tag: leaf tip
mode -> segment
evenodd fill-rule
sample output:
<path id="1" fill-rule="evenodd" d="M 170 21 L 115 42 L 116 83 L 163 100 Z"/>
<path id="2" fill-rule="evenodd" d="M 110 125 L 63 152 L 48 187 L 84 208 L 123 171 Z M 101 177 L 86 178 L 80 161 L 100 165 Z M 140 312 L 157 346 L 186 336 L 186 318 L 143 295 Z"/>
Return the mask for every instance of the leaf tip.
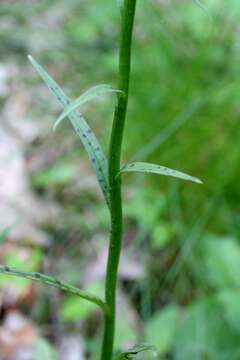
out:
<path id="1" fill-rule="evenodd" d="M 29 54 L 28 53 L 27 57 L 30 62 L 33 62 L 33 57 Z"/>
<path id="2" fill-rule="evenodd" d="M 62 116 L 62 114 L 61 114 L 56 121 L 53 126 L 53 131 L 55 132 L 58 128 L 60 124 L 65 117 L 66 116 Z"/>
<path id="3" fill-rule="evenodd" d="M 203 181 L 197 178 L 195 178 L 195 182 L 202 185 L 203 183 Z"/>
<path id="4" fill-rule="evenodd" d="M 34 58 L 29 54 L 27 55 L 28 59 L 34 68 L 36 68 L 36 62 Z"/>
<path id="5" fill-rule="evenodd" d="M 56 132 L 58 125 L 58 121 L 56 121 L 53 126 L 52 129 L 53 132 Z"/>

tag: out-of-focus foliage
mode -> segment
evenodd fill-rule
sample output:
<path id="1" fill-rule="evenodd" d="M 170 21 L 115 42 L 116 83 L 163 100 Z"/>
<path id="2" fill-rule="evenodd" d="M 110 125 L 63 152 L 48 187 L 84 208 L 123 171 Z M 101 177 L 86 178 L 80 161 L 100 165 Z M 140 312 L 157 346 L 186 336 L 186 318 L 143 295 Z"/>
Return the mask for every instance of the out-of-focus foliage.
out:
<path id="1" fill-rule="evenodd" d="M 57 360 L 58 358 L 57 354 L 56 353 L 52 347 L 48 344 L 46 340 L 40 338 L 37 342 L 36 345 L 35 352 L 35 356 L 36 360 L 40 360 L 44 358 L 50 360 Z"/>
<path id="2" fill-rule="evenodd" d="M 138 2 L 133 52 L 132 76 L 128 118 L 126 124 L 123 164 L 130 160 L 155 162 L 197 176 L 205 182 L 202 186 L 159 177 L 135 174 L 123 177 L 126 221 L 124 247 L 128 255 L 134 254 L 143 268 L 144 277 L 140 278 L 121 277 L 119 283 L 130 306 L 117 322 L 116 349 L 128 348 L 138 341 L 146 341 L 158 348 L 160 359 L 188 360 L 239 360 L 240 317 L 239 290 L 240 268 L 239 183 L 240 153 L 238 144 L 240 136 L 239 111 L 239 63 L 240 57 L 239 34 L 240 4 L 238 0 L 201 0 L 203 7 L 191 0 L 150 0 Z M 0 54 L 3 61 L 15 62 L 24 69 L 24 80 L 34 93 L 30 115 L 39 123 L 46 121 L 49 130 L 61 111 L 45 92 L 28 66 L 25 54 L 32 53 L 64 87 L 68 96 L 75 98 L 92 84 L 109 83 L 116 88 L 118 37 L 120 13 L 115 0 L 81 1 L 44 1 L 23 5 L 16 2 L 10 6 L 6 0 L 0 7 L 0 16 L 4 19 L 0 28 Z M 32 171 L 31 187 L 42 199 L 53 198 L 64 208 L 64 216 L 56 224 L 45 227 L 51 239 L 49 249 L 34 250 L 31 258 L 23 266 L 38 271 L 45 254 L 50 260 L 52 271 L 73 282 L 98 285 L 103 281 L 98 274 L 104 265 L 102 252 L 109 227 L 109 214 L 100 202 L 84 153 L 67 125 L 64 124 L 54 136 L 46 130 L 27 153 L 59 150 L 59 156 L 54 155 L 40 167 Z M 85 340 L 86 350 L 97 355 L 101 329 L 98 314 L 79 299 L 66 296 L 59 300 L 59 321 L 80 331 Z M 81 109 L 107 151 L 114 99 L 102 99 Z M 36 317 L 44 323 L 50 311 L 45 298 L 39 300 L 41 304 Z M 24 262 L 16 254 L 6 257 L 6 263 L 21 267 Z M 38 351 L 47 351 L 44 344 Z M 130 323 L 133 317 L 136 327 Z"/>

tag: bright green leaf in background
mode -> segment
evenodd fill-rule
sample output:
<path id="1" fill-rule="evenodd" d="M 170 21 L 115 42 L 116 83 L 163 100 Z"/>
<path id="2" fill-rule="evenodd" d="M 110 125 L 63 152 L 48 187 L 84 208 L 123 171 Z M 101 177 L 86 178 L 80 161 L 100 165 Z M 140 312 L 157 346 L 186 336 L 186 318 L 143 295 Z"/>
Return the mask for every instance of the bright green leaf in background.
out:
<path id="1" fill-rule="evenodd" d="M 153 250 L 162 249 L 170 244 L 174 237 L 175 233 L 175 229 L 174 224 L 170 224 L 169 220 L 164 218 L 164 213 L 166 209 L 167 203 L 167 199 L 163 194 L 159 192 L 157 197 L 154 191 L 150 188 L 146 187 L 142 187 L 141 191 L 134 191 L 131 196 L 130 200 L 125 205 L 125 213 L 127 217 L 135 221 L 139 226 L 138 230 L 139 236 L 144 237 L 149 237 Z"/>
<path id="2" fill-rule="evenodd" d="M 54 186 L 62 185 L 62 186 L 67 184 L 72 180 L 73 180 L 76 175 L 76 166 L 68 162 L 62 161 L 60 161 L 48 169 L 40 171 L 39 173 L 33 176 L 32 180 L 34 185 L 37 186 L 43 187 Z"/>
<path id="3" fill-rule="evenodd" d="M 240 352 L 239 349 L 239 334 L 233 332 L 228 326 L 224 319 L 223 309 L 219 307 L 216 298 L 213 296 L 200 299 L 194 304 L 188 307 L 185 313 L 184 318 L 177 332 L 175 343 L 175 354 L 174 359 L 179 360 L 208 359 L 213 360 L 235 360 L 239 359 Z"/>
<path id="4" fill-rule="evenodd" d="M 200 295 L 183 309 L 183 319 L 180 324 L 174 340 L 174 351 L 176 360 L 208 359 L 215 360 L 238 360 L 240 357 L 239 345 L 240 325 L 240 308 L 239 304 L 240 294 L 239 288 L 240 282 L 240 248 L 238 240 L 230 236 L 216 236 L 210 234 L 204 235 L 196 245 L 193 254 L 194 268 L 196 279 L 201 285 L 204 284 L 206 289 L 202 289 L 202 296 Z"/>
<path id="5" fill-rule="evenodd" d="M 216 236 L 210 235 L 206 235 L 199 244 L 199 275 L 203 280 L 211 286 L 215 288 L 220 288 L 224 287 L 233 288 L 239 288 L 240 284 L 240 248 L 239 243 L 236 239 L 232 237 Z"/>
<path id="6" fill-rule="evenodd" d="M 73 295 L 70 295 L 66 296 L 61 305 L 60 312 L 61 319 L 67 322 L 72 322 L 80 320 L 84 320 L 86 319 L 91 315 L 96 312 L 96 308 L 95 304 L 93 304 Z M 103 292 L 103 284 L 100 280 L 99 282 L 95 282 L 90 284 L 87 288 L 87 291 L 93 293 L 97 296 L 101 297 Z"/>
<path id="7" fill-rule="evenodd" d="M 42 251 L 36 248 L 31 250 L 31 256 L 30 256 L 26 259 L 22 257 L 21 256 L 21 255 L 17 253 L 13 253 L 9 254 L 4 257 L 4 261 L 5 265 L 11 267 L 15 268 L 23 269 L 27 272 L 34 272 L 38 271 L 42 260 L 42 255 L 43 257 Z M 17 288 L 22 289 L 26 288 L 30 283 L 32 281 L 28 279 L 20 277 L 14 277 L 11 279 L 11 283 L 14 284 Z M 8 284 L 9 282 L 9 276 L 2 274 L 1 273 L 0 280 L 0 284 Z"/>
<path id="8" fill-rule="evenodd" d="M 158 222 L 154 228 L 153 227 L 152 236 L 152 245 L 154 249 L 159 249 L 163 248 L 169 244 L 172 238 L 172 236 L 174 232 L 173 226 L 169 224 L 162 221 L 163 222 Z"/>
<path id="9" fill-rule="evenodd" d="M 154 190 L 150 188 L 144 187 L 139 191 L 134 191 L 131 196 L 130 201 L 124 204 L 125 208 L 126 216 L 130 218 L 136 219 L 138 223 L 143 225 L 148 231 L 152 231 L 159 223 L 163 215 L 166 208 L 166 197 L 162 193 L 158 193 L 158 196 L 156 197 Z"/>
<path id="10" fill-rule="evenodd" d="M 218 306 L 220 306 L 222 316 L 230 328 L 234 331 L 240 336 L 240 289 L 235 289 L 237 290 L 231 289 L 221 289 L 216 295 L 216 301 L 219 302 Z"/>
<path id="11" fill-rule="evenodd" d="M 96 312 L 96 306 L 94 306 L 94 304 L 85 301 L 75 296 L 71 295 L 72 296 L 67 296 L 65 300 L 63 302 L 62 307 L 61 305 L 60 315 L 63 321 L 68 322 L 72 322 L 86 319 L 92 314 Z"/>
<path id="12" fill-rule="evenodd" d="M 178 307 L 174 305 L 169 305 L 164 308 L 158 312 L 154 314 L 152 318 L 150 319 L 146 325 L 146 337 L 147 341 L 155 346 L 160 356 L 161 355 L 166 355 L 171 349 L 173 345 L 175 340 L 175 336 L 180 323 L 180 311 Z"/>
<path id="13" fill-rule="evenodd" d="M 117 349 L 121 349 L 127 344 L 133 344 L 137 341 L 138 335 L 136 330 L 133 326 L 129 320 L 127 316 L 118 317 L 116 330 L 115 345 L 116 350 Z"/>
<path id="14" fill-rule="evenodd" d="M 35 355 L 34 359 L 37 360 L 58 360 L 59 358 L 56 351 L 52 348 L 52 347 L 45 339 L 41 338 L 39 338 L 36 343 L 35 348 Z"/>

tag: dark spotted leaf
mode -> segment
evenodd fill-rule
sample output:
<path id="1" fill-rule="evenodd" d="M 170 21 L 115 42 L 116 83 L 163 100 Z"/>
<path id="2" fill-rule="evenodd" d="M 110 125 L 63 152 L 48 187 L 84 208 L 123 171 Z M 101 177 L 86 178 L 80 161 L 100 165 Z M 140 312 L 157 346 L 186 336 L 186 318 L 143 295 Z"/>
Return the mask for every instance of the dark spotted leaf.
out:
<path id="1" fill-rule="evenodd" d="M 108 175 L 108 171 L 107 160 L 99 143 L 95 135 L 91 129 L 82 115 L 75 111 L 73 111 L 68 114 L 68 117 L 74 129 L 79 136 L 87 152 L 94 170 L 100 186 L 106 200 L 107 204 L 109 204 L 109 194 Z M 33 66 L 39 74 L 46 84 L 50 90 L 56 97 L 59 102 L 62 106 L 64 110 L 69 106 L 71 102 L 60 87 L 50 76 L 42 67 L 39 63 L 38 63 L 29 55 L 29 59 Z"/>
<path id="2" fill-rule="evenodd" d="M 201 184 L 203 182 L 202 181 L 195 177 L 193 177 L 189 175 L 176 170 L 175 170 L 155 164 L 148 163 L 142 162 L 136 162 L 125 165 L 122 169 L 121 169 L 119 174 L 118 175 L 125 172 L 142 172 L 153 173 L 166 176 L 169 176 L 181 179 L 190 181 Z"/>
<path id="3" fill-rule="evenodd" d="M 0 273 L 8 275 L 13 276 L 24 278 L 43 283 L 65 291 L 76 295 L 97 305 L 103 309 L 105 312 L 106 310 L 106 306 L 104 302 L 99 298 L 85 291 L 73 286 L 72 285 L 65 282 L 63 282 L 59 280 L 54 277 L 42 274 L 35 272 L 28 272 L 19 270 L 13 267 L 6 266 L 2 265 L 0 265 Z"/>
<path id="4" fill-rule="evenodd" d="M 154 358 L 156 355 L 156 350 L 154 346 L 146 344 L 138 344 L 127 350 L 129 351 L 124 352 L 117 356 L 116 360 L 134 359 L 134 357 L 138 355 L 140 353 L 144 352 L 149 351 L 153 352 Z"/>
<path id="5" fill-rule="evenodd" d="M 74 110 L 75 110 L 87 102 L 92 100 L 102 95 L 109 93 L 117 93 L 122 91 L 115 89 L 109 85 L 98 85 L 93 87 L 92 87 L 85 92 L 68 106 L 66 107 L 59 117 L 54 125 L 53 129 L 56 130 L 56 129 L 63 119 L 67 116 Z"/>

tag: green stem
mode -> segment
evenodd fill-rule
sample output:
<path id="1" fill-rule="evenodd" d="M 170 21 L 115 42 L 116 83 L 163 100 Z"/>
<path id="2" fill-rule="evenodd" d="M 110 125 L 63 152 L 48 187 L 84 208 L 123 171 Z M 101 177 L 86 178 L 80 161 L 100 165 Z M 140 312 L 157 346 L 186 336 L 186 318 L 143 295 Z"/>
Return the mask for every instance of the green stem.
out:
<path id="1" fill-rule="evenodd" d="M 109 155 L 109 173 L 110 195 L 111 225 L 111 229 L 107 269 L 105 295 L 105 301 L 109 311 L 105 316 L 105 324 L 101 360 L 112 360 L 114 342 L 116 309 L 116 292 L 118 273 L 118 267 L 121 250 L 122 236 L 122 207 L 121 184 L 121 177 L 116 177 L 120 170 L 121 150 L 128 100 L 130 72 L 132 35 L 135 12 L 136 4 L 136 0 L 124 0 L 121 22 L 120 50 L 119 57 L 119 70 L 118 89 L 124 93 L 118 93 L 118 102 L 115 109 L 111 137 Z"/>

